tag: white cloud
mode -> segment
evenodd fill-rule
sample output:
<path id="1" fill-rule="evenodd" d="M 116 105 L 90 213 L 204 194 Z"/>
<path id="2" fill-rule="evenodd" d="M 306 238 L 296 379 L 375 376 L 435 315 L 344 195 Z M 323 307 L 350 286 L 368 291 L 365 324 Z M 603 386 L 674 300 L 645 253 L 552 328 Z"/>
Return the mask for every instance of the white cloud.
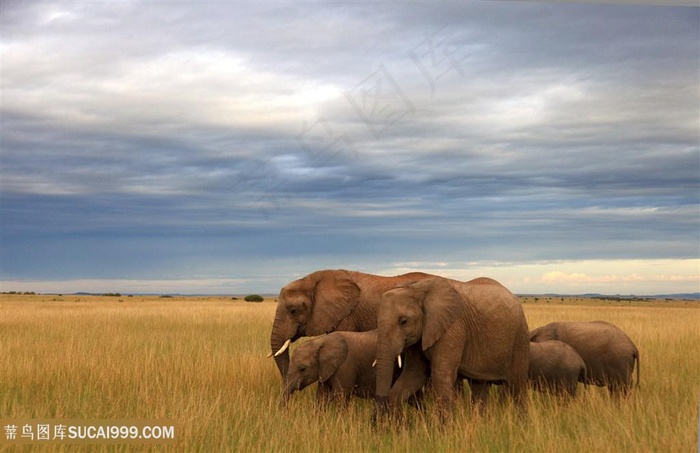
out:
<path id="1" fill-rule="evenodd" d="M 624 275 L 603 275 L 593 276 L 581 273 L 569 273 L 558 271 L 544 273 L 541 278 L 542 282 L 550 284 L 557 284 L 561 283 L 566 284 L 580 284 L 603 283 L 617 283 L 640 282 L 652 279 L 656 281 L 658 277 L 653 277 L 645 278 L 635 273 Z"/>
<path id="2" fill-rule="evenodd" d="M 393 267 L 380 271 L 384 276 L 414 271 L 423 271 L 460 280 L 467 280 L 482 276 L 494 278 L 516 293 L 552 293 L 574 294 L 587 292 L 653 294 L 700 292 L 700 259 L 677 260 L 661 259 L 638 260 L 620 259 L 618 260 L 589 260 L 524 263 L 506 262 L 418 262 L 396 263 Z"/>
<path id="3" fill-rule="evenodd" d="M 341 96 L 341 88 L 316 80 L 301 79 L 293 75 L 256 68 L 249 59 L 230 50 L 218 50 L 207 47 L 173 49 L 149 58 L 118 59 L 106 72 L 94 66 L 105 64 L 102 55 L 98 64 L 89 58 L 71 57 L 58 58 L 62 50 L 60 40 L 44 42 L 14 43 L 3 47 L 3 109 L 39 116 L 63 127 L 147 135 L 163 134 L 166 130 L 178 136 L 197 127 L 208 126 L 223 128 L 259 128 L 284 130 L 288 133 L 298 133 L 302 119 L 315 117 L 319 104 Z"/>

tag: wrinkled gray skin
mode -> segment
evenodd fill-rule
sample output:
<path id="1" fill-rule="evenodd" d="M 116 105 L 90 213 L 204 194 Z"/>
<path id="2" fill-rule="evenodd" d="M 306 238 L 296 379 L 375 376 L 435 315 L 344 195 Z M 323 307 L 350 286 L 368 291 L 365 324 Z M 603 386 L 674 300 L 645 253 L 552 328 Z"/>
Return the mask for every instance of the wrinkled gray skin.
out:
<path id="1" fill-rule="evenodd" d="M 551 340 L 560 340 L 573 347 L 586 364 L 586 375 L 582 382 L 599 386 L 607 386 L 611 394 L 626 394 L 632 386 L 633 371 L 636 363 L 637 371 L 637 385 L 639 385 L 639 351 L 633 342 L 623 331 L 613 324 L 602 321 L 590 322 L 554 322 L 533 330 L 530 335 L 530 341 L 539 342 Z"/>
<path id="2" fill-rule="evenodd" d="M 319 381 L 318 396 L 321 403 L 333 399 L 344 403 L 354 394 L 363 398 L 373 397 L 376 380 L 375 368 L 371 366 L 376 356 L 377 334 L 376 330 L 364 332 L 333 332 L 304 343 L 297 348 L 292 355 L 286 384 L 283 391 L 281 403 L 286 404 L 292 394 L 314 383 Z"/>
<path id="3" fill-rule="evenodd" d="M 531 342 L 530 347 L 528 376 L 534 389 L 542 391 L 550 391 L 562 395 L 576 397 L 578 382 L 585 380 L 586 367 L 584 361 L 572 347 L 558 339 L 539 342 Z"/>
<path id="4" fill-rule="evenodd" d="M 522 405 L 527 382 L 529 343 L 529 331 L 521 305 L 515 296 L 495 280 L 481 277 L 466 283 L 437 277 L 424 280 L 387 291 L 382 297 L 378 317 L 377 374 L 376 398 L 378 415 L 384 414 L 395 403 L 396 395 L 405 395 L 408 384 L 406 377 L 411 375 L 411 362 L 407 361 L 406 368 L 392 387 L 392 377 L 396 355 L 416 344 L 429 363 L 430 382 L 435 392 L 438 409 L 444 416 L 450 411 L 456 398 L 455 383 L 459 375 L 473 382 L 484 383 L 483 388 L 488 389 L 488 383 L 503 383 L 509 395 Z"/>
<path id="5" fill-rule="evenodd" d="M 402 283 L 421 280 L 432 275 L 416 272 L 390 277 L 386 277 L 345 270 L 323 270 L 314 272 L 302 278 L 289 283 L 281 289 L 271 335 L 271 349 L 272 355 L 280 350 L 287 339 L 294 341 L 304 336 L 316 336 L 335 331 L 369 331 L 377 328 L 377 312 L 382 293 Z M 287 376 L 289 364 L 289 351 L 287 350 L 274 359 L 283 379 Z"/>

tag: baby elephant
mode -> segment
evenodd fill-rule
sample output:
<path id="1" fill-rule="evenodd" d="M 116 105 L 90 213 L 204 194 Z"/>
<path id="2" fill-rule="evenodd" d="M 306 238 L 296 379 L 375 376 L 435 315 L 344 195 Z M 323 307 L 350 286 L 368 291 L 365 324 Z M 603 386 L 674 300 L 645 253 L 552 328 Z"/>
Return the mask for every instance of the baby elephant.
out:
<path id="1" fill-rule="evenodd" d="M 590 322 L 554 322 L 531 331 L 530 342 L 541 342 L 549 340 L 560 340 L 573 347 L 586 364 L 586 376 L 582 382 L 599 386 L 607 386 L 611 394 L 626 394 L 632 385 L 633 372 L 636 362 L 637 374 L 637 385 L 639 385 L 639 351 L 633 342 L 623 331 L 613 324 L 602 321 Z"/>
<path id="2" fill-rule="evenodd" d="M 585 379 L 586 366 L 583 360 L 573 348 L 564 342 L 556 340 L 538 342 L 531 342 L 530 347 L 528 376 L 534 388 L 541 391 L 550 391 L 562 395 L 576 396 L 578 382 Z"/>
<path id="3" fill-rule="evenodd" d="M 301 390 L 315 382 L 319 382 L 317 398 L 323 403 L 331 398 L 343 403 L 347 402 L 352 394 L 365 398 L 373 398 L 376 382 L 376 373 L 373 364 L 376 357 L 377 330 L 362 332 L 336 331 L 306 342 L 296 348 L 292 356 L 286 383 L 281 399 L 281 404 L 285 406 L 291 395 L 296 391 Z"/>

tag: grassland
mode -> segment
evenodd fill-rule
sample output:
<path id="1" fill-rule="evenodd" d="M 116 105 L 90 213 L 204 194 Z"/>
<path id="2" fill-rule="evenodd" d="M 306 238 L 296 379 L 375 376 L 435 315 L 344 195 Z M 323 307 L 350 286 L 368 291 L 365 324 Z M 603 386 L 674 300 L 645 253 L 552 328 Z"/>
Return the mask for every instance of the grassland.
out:
<path id="1" fill-rule="evenodd" d="M 393 428 L 377 428 L 371 424 L 372 402 L 356 400 L 346 409 L 315 410 L 312 389 L 294 396 L 287 411 L 277 408 L 281 380 L 271 359 L 266 359 L 275 302 L 250 303 L 223 298 L 188 298 L 0 295 L 0 418 L 83 419 L 176 419 L 178 439 L 174 445 L 109 447 L 96 445 L 79 450 L 157 451 L 467 451 L 566 452 L 570 451 L 687 452 L 697 451 L 700 360 L 700 302 L 610 302 L 539 297 L 522 300 L 531 328 L 556 320 L 607 320 L 620 326 L 635 341 L 641 352 L 642 385 L 626 400 L 611 400 L 603 389 L 581 387 L 580 398 L 566 405 L 549 396 L 533 393 L 529 395 L 527 415 L 521 415 L 508 405 L 493 404 L 484 415 L 473 414 L 465 402 L 449 423 L 441 423 L 429 413 L 408 412 L 404 424 Z M 44 445 L 34 451 L 62 450 Z"/>

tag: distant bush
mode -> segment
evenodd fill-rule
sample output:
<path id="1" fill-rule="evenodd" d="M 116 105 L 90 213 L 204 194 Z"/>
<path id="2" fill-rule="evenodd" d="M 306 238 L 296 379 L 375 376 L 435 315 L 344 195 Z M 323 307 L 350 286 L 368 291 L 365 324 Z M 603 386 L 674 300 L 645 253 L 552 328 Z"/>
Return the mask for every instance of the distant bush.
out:
<path id="1" fill-rule="evenodd" d="M 248 302 L 261 302 L 265 299 L 261 296 L 256 294 L 251 294 L 253 295 L 248 295 L 244 297 L 244 300 Z"/>
<path id="2" fill-rule="evenodd" d="M 119 293 L 104 293 L 103 296 L 110 297 L 121 297 L 121 294 Z"/>

